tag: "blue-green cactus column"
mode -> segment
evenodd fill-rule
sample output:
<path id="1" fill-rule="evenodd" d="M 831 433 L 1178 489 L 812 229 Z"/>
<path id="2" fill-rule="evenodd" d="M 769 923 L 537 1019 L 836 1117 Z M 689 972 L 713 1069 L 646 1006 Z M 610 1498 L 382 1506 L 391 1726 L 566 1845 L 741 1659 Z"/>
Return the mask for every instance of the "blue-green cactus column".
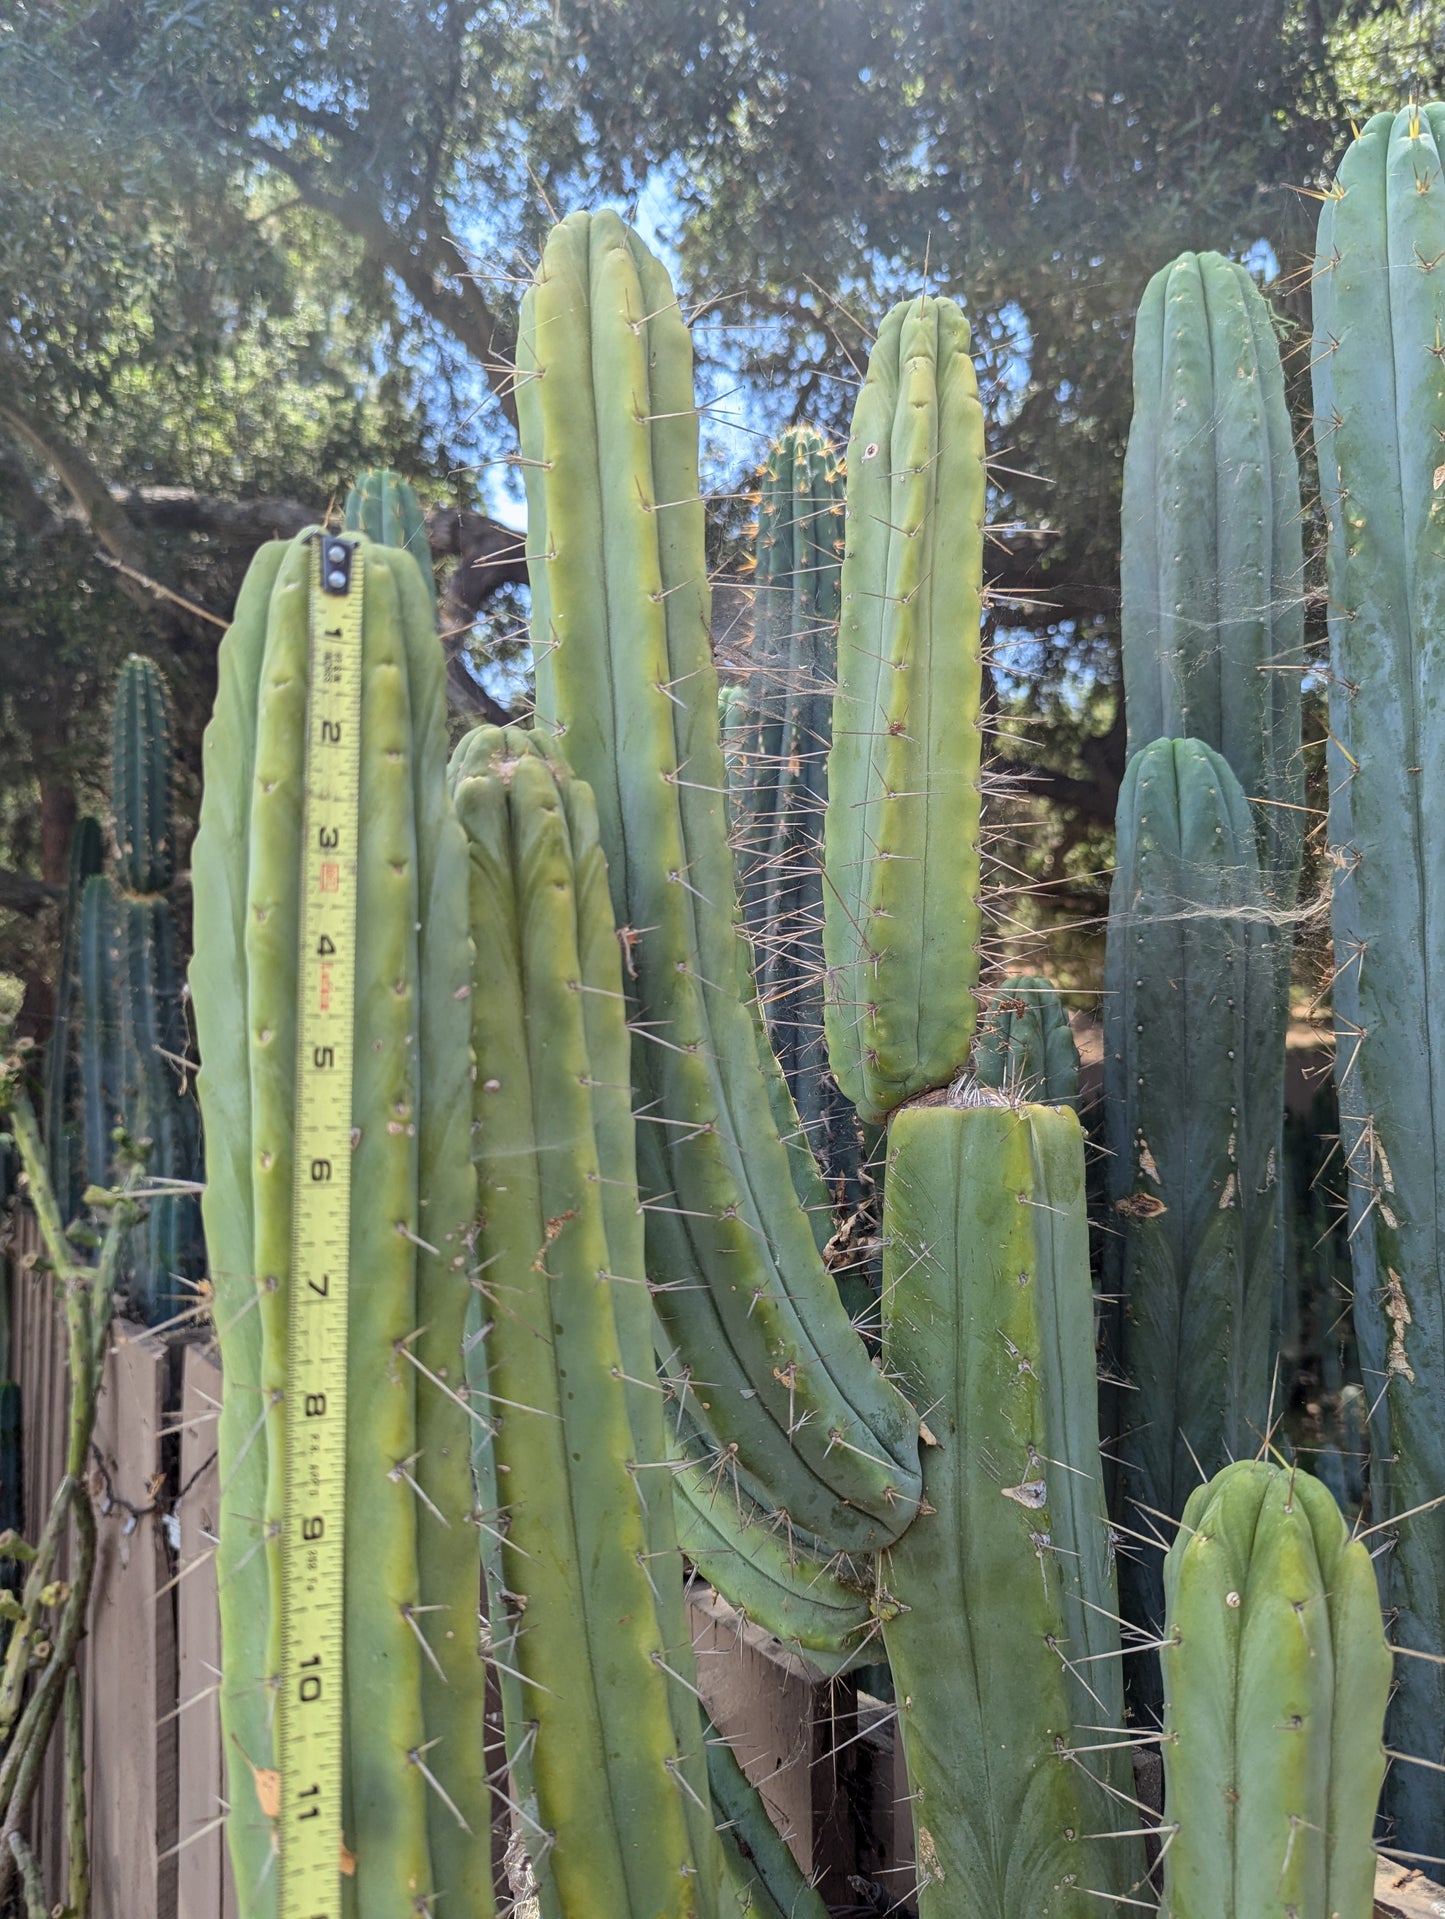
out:
<path id="1" fill-rule="evenodd" d="M 1279 1130 L 1283 1099 L 1284 1041 L 1275 927 L 1260 878 L 1255 830 L 1243 791 L 1222 756 L 1197 740 L 1160 740 L 1138 753 L 1128 766 L 1119 801 L 1117 866 L 1111 894 L 1104 1005 L 1110 1224 L 1123 1297 L 1122 1360 L 1132 1389 L 1122 1395 L 1122 1521 L 1133 1532 L 1165 1542 L 1199 1478 L 1258 1450 L 1268 1425 L 1271 1386 L 1270 1329 L 1278 1230 Z M 1130 1622 L 1152 1633 L 1163 1623 L 1162 1552 L 1137 1539 L 1121 1578 Z M 1131 1688 L 1135 1699 L 1157 1705 L 1157 1684 L 1146 1655 L 1131 1660 Z"/>
<path id="2" fill-rule="evenodd" d="M 1286 914 L 1296 901 L 1305 818 L 1300 687 L 1305 664 L 1302 523 L 1299 472 L 1271 310 L 1247 269 L 1214 253 L 1184 253 L 1152 277 L 1139 304 L 1133 354 L 1134 409 L 1126 458 L 1121 523 L 1122 647 L 1129 757 L 1161 737 L 1201 738 L 1228 761 L 1254 810 L 1268 897 Z"/>
<path id="3" fill-rule="evenodd" d="M 1381 1537 L 1380 1570 L 1396 1641 L 1418 1655 L 1398 1661 L 1389 1743 L 1431 1765 L 1395 1763 L 1384 1789 L 1398 1844 L 1419 1853 L 1445 1851 L 1445 1504 L 1417 1510 L 1445 1494 L 1445 961 L 1445 701 L 1445 478 L 1441 478 L 1445 428 L 1445 105 L 1375 115 L 1349 149 L 1321 213 L 1313 294 L 1315 438 L 1329 531 L 1330 719 L 1330 841 L 1334 880 L 1336 1073 L 1349 1201 L 1355 1320 L 1372 1419 L 1371 1503 L 1376 1520 L 1398 1520 Z"/>

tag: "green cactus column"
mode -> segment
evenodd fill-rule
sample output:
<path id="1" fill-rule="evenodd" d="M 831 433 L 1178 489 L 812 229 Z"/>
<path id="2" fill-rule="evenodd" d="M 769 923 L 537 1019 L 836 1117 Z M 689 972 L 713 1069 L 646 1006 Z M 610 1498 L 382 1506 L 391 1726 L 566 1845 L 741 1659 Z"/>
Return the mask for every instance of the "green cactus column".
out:
<path id="1" fill-rule="evenodd" d="M 538 721 L 594 790 L 620 936 L 625 941 L 648 1254 L 675 1388 L 750 1489 L 809 1529 L 855 1549 L 895 1535 L 911 1517 L 918 1485 L 916 1416 L 873 1366 L 839 1299 L 797 1195 L 771 1098 L 784 1089 L 774 1063 L 761 1057 L 741 982 L 751 975 L 738 921 L 713 670 L 690 340 L 663 268 L 613 214 L 574 214 L 553 231 L 520 317 L 518 400 L 527 481 Z"/>
<path id="2" fill-rule="evenodd" d="M 437 595 L 426 519 L 415 491 L 406 480 L 388 467 L 363 471 L 346 497 L 343 520 L 346 530 L 362 532 L 374 543 L 404 549 L 417 561 L 435 615 Z"/>
<path id="3" fill-rule="evenodd" d="M 920 1919 L 1076 1919 L 1108 1909 L 1109 1895 L 1140 1896 L 1144 1865 L 1138 1838 L 1114 1837 L 1140 1822 L 1112 1793 L 1133 1791 L 1121 1717 L 1123 1712 L 1113 1555 L 1100 1467 L 1082 1132 L 1071 1110 L 1000 1103 L 965 1109 L 943 1104 L 906 1106 L 891 1121 L 885 1198 L 884 1355 L 926 1412 L 925 1510 L 881 1562 L 896 1608 L 883 1616 L 913 1799 Z"/>
<path id="4" fill-rule="evenodd" d="M 1020 975 L 1007 978 L 991 991 L 978 1023 L 973 1052 L 973 1074 L 980 1085 L 1008 1093 L 1014 1098 L 1042 1104 L 1066 1104 L 1078 1110 L 1080 1058 L 1070 1023 L 1056 987 L 1042 976 Z"/>
<path id="5" fill-rule="evenodd" d="M 499 1577 L 491 1593 L 491 1636 L 500 1661 L 522 1679 L 507 1733 L 509 1753 L 524 1751 L 542 1833 L 532 1833 L 557 1914 L 615 1919 L 714 1912 L 722 1866 L 710 1824 L 689 1821 L 689 1789 L 706 1802 L 706 1763 L 697 1701 L 687 1689 L 670 1698 L 669 1671 L 690 1688 L 691 1649 L 682 1612 L 682 1570 L 669 1507 L 662 1400 L 651 1358 L 651 1322 L 626 1094 L 628 1054 L 620 966 L 590 790 L 542 755 L 535 735 L 480 729 L 461 744 L 451 782 L 470 848 L 470 902 L 477 961 L 471 1003 L 477 1074 L 473 1144 L 480 1174 L 480 1274 L 485 1322 L 471 1343 L 470 1372 L 489 1423 L 503 1537 Z"/>
<path id="6" fill-rule="evenodd" d="M 1445 711 L 1437 691 L 1445 677 L 1445 499 L 1440 472 L 1445 429 L 1445 288 L 1437 265 L 1445 251 L 1445 105 L 1374 116 L 1348 151 L 1321 214 L 1313 294 L 1315 439 L 1329 528 L 1330 706 L 1330 839 L 1334 879 L 1336 1073 L 1349 1197 L 1355 1320 L 1372 1419 L 1371 1503 L 1376 1519 L 1398 1518 L 1378 1562 L 1398 1644 L 1425 1656 L 1399 1660 L 1390 1745 L 1436 1766 L 1445 1761 L 1445 1665 L 1430 1662 L 1445 1654 L 1445 1507 L 1415 1511 L 1445 1493 L 1445 1049 L 1445 899 L 1438 859 L 1445 828 Z M 1416 1852 L 1445 1855 L 1445 1772 L 1397 1762 L 1385 1787 L 1398 1845 Z"/>
<path id="7" fill-rule="evenodd" d="M 1121 559 L 1123 663 L 1129 757 L 1160 737 L 1201 738 L 1227 760 L 1254 809 L 1268 896 L 1287 912 L 1297 897 L 1304 822 L 1300 720 L 1304 651 L 1302 513 L 1293 432 L 1270 309 L 1247 269 L 1214 253 L 1184 253 L 1152 277 L 1139 304 L 1133 355 L 1134 409 L 1125 464 Z"/>
<path id="8" fill-rule="evenodd" d="M 1165 1566 L 1168 1620 L 1164 1653 L 1164 1886 L 1160 1912 L 1167 1919 L 1371 1919 L 1375 1883 L 1374 1818 L 1386 1761 L 1381 1737 L 1391 1674 L 1373 1565 L 1365 1543 L 1351 1540 L 1331 1492 L 1308 1475 L 1262 1459 L 1233 1463 L 1191 1495 Z"/>
<path id="9" fill-rule="evenodd" d="M 478 1568 L 469 1462 L 472 1419 L 458 1391 L 468 1284 L 466 1244 L 476 1198 L 470 1163 L 469 952 L 465 929 L 466 845 L 445 793 L 445 674 L 423 583 L 415 567 L 362 539 L 356 561 L 364 582 L 356 1048 L 354 1084 L 347 1460 L 345 1836 L 356 1870 L 344 1883 L 346 1913 L 365 1919 L 425 1913 L 444 1899 L 461 1911 L 490 1914 L 489 1804 L 482 1773 Z M 280 1572 L 301 860 L 312 558 L 309 534 L 256 556 L 221 651 L 217 705 L 206 735 L 202 821 L 193 856 L 196 949 L 190 977 L 202 1063 L 199 1084 L 208 1155 L 205 1220 L 225 1383 L 217 1437 L 223 1490 L 218 1547 L 231 1854 L 244 1910 L 256 1916 L 276 1911 L 274 1843 L 257 1773 L 275 1765 L 273 1711 L 280 1656 Z"/>
<path id="10" fill-rule="evenodd" d="M 1269 1420 L 1270 1318 L 1276 1259 L 1279 1118 L 1283 1103 L 1284 1037 L 1274 926 L 1261 885 L 1254 827 L 1245 796 L 1223 757 L 1198 740 L 1160 740 L 1132 758 L 1121 791 L 1104 994 L 1107 1170 L 1124 1304 L 1123 1363 L 1132 1389 L 1122 1396 L 1123 1521 L 1133 1532 L 1169 1538 L 1164 1516 L 1178 1517 L 1200 1476 L 1257 1450 Z M 1137 1542 L 1120 1577 L 1133 1624 L 1156 1632 L 1163 1618 L 1161 1553 Z M 1131 1689 L 1145 1703 L 1157 1703 L 1157 1685 L 1144 1658 L 1131 1659 Z"/>
<path id="11" fill-rule="evenodd" d="M 834 1073 L 866 1121 L 881 1122 L 902 1100 L 947 1082 L 966 1061 L 976 1010 L 980 819 L 981 573 L 985 491 L 983 419 L 971 360 L 968 322 L 953 301 L 925 297 L 893 307 L 880 328 L 854 415 L 848 448 L 847 520 L 826 839 L 825 953 L 829 972 L 827 1042 Z"/>

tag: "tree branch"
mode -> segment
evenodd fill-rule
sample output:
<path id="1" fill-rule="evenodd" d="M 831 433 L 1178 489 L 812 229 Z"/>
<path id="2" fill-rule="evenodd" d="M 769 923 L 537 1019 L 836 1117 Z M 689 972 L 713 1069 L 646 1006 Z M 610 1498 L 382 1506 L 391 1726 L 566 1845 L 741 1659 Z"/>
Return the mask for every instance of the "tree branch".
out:
<path id="1" fill-rule="evenodd" d="M 157 597 L 144 582 L 153 572 L 146 542 L 86 454 L 31 402 L 22 396 L 6 376 L 0 373 L 0 423 L 46 463 L 67 490 L 96 543 L 120 566 L 115 576 L 121 592 L 154 616 L 157 612 Z M 204 632 L 206 622 L 179 602 L 165 602 L 164 618 L 192 640 Z M 10 462 L 10 476 L 13 480 L 19 468 Z"/>
<path id="2" fill-rule="evenodd" d="M 468 352 L 491 387 L 509 421 L 516 426 L 515 402 L 509 375 L 515 347 L 515 328 L 510 318 L 493 310 L 476 281 L 460 271 L 461 249 L 427 238 L 424 255 L 392 228 L 375 200 L 351 186 L 338 190 L 319 184 L 303 161 L 268 142 L 254 138 L 248 143 L 255 155 L 290 178 L 308 207 L 334 218 L 361 242 L 369 258 L 396 276 L 420 306 Z"/>

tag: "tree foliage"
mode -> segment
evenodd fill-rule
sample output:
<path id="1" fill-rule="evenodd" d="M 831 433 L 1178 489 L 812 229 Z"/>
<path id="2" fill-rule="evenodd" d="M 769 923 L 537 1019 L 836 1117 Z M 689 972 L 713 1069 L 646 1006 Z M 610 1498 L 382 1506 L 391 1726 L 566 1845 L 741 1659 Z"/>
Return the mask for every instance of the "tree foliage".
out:
<path id="1" fill-rule="evenodd" d="M 496 497 L 515 447 L 508 371 L 519 289 L 555 205 L 638 201 L 675 251 L 710 391 L 742 383 L 740 426 L 709 429 L 721 563 L 734 552 L 760 433 L 804 416 L 842 433 L 871 328 L 891 300 L 927 282 L 968 305 L 993 420 L 996 699 L 1035 747 L 1005 747 L 1051 801 L 1041 868 L 1071 886 L 1100 856 L 1123 758 L 1116 706 L 1117 517 L 1134 304 L 1151 271 L 1185 246 L 1278 262 L 1281 318 L 1297 318 L 1315 211 L 1307 196 L 1348 136 L 1348 116 L 1440 84 L 1439 6 L 1365 0 L 653 0 L 164 0 L 20 0 L 0 29 L 0 864 L 19 874 L 0 907 L 0 966 L 33 971 L 35 900 L 23 877 L 57 878 L 68 820 L 103 781 L 103 702 L 116 659 L 134 644 L 162 654 L 177 684 L 192 770 L 218 629 L 258 531 L 316 512 L 361 464 L 384 460 L 410 473 L 431 502 L 465 510 L 434 522 L 439 546 L 462 555 L 453 605 L 460 625 L 519 569 L 504 530 L 465 511 Z"/>

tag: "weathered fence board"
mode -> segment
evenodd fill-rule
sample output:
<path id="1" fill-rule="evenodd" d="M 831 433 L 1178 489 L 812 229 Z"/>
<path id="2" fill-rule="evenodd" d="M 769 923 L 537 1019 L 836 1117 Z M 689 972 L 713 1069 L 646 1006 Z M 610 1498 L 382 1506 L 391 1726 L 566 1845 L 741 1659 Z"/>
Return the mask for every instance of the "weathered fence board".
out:
<path id="1" fill-rule="evenodd" d="M 178 1519 L 177 1616 L 178 1688 L 177 1718 L 179 1774 L 177 1818 L 178 1919 L 240 1919 L 220 1820 L 224 1809 L 224 1768 L 219 1706 L 220 1635 L 214 1555 L 219 1511 L 220 1483 L 216 1460 L 216 1423 L 220 1391 L 220 1368 L 210 1353 L 194 1345 L 184 1351 L 181 1382 Z"/>
<path id="2" fill-rule="evenodd" d="M 93 1899 L 94 1919 L 133 1919 L 140 1913 L 176 1919 L 176 1644 L 171 1552 L 167 1540 L 163 1449 L 170 1405 L 173 1350 L 138 1326 L 115 1321 L 97 1417 L 93 1455 L 99 1543 L 90 1621 L 82 1668 L 87 1734 L 87 1773 L 92 1857 L 97 1863 Z"/>

